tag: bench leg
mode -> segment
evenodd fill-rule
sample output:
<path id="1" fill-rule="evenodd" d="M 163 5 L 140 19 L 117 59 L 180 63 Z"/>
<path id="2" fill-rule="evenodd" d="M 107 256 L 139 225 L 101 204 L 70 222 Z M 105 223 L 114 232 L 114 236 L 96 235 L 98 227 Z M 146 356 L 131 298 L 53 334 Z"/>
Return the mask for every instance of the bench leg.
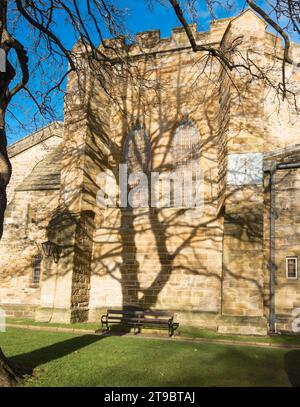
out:
<path id="1" fill-rule="evenodd" d="M 168 327 L 169 333 L 169 337 L 172 337 L 174 334 L 174 330 L 173 323 L 169 323 L 169 329 Z"/>
<path id="2" fill-rule="evenodd" d="M 103 321 L 103 320 L 101 321 L 102 325 L 102 333 L 108 332 L 109 330 L 108 322 L 107 320 Z"/>

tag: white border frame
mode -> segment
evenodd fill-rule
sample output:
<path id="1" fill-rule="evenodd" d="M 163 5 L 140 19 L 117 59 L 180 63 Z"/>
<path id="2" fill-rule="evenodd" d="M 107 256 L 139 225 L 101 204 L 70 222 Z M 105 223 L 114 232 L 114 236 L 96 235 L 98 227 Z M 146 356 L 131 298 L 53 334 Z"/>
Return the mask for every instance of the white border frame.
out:
<path id="1" fill-rule="evenodd" d="M 0 333 L 2 333 L 6 332 L 6 313 L 4 309 L 0 308 Z"/>
<path id="2" fill-rule="evenodd" d="M 286 259 L 286 279 L 291 280 L 298 280 L 298 257 L 296 256 L 287 256 Z M 289 260 L 292 259 L 296 260 L 296 277 L 289 277 L 288 274 L 288 260 Z"/>

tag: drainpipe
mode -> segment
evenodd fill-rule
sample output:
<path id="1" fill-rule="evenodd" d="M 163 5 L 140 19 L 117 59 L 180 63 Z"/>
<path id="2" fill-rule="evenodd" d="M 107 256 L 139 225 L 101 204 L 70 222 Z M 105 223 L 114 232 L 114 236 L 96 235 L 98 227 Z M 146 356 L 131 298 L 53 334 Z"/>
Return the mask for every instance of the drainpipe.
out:
<path id="1" fill-rule="evenodd" d="M 278 164 L 277 167 L 278 170 L 291 169 L 295 169 L 300 168 L 300 162 L 296 162 L 294 163 L 288 163 Z"/>
<path id="2" fill-rule="evenodd" d="M 270 306 L 269 323 L 269 327 L 270 333 L 276 333 L 276 308 L 275 304 L 276 282 L 276 266 L 275 243 L 275 231 L 276 211 L 275 207 L 276 203 L 276 192 L 273 184 L 275 172 L 278 170 L 295 169 L 300 168 L 300 163 L 287 163 L 277 164 L 276 162 L 271 165 L 270 171 L 270 181 L 269 185 L 270 193 L 270 256 L 269 260 L 270 268 Z"/>
<path id="3" fill-rule="evenodd" d="M 269 329 L 270 333 L 276 333 L 276 320 L 275 297 L 276 273 L 275 243 L 275 222 L 276 218 L 275 203 L 276 194 L 273 185 L 274 176 L 278 167 L 276 162 L 271 165 L 270 171 L 270 178 L 269 182 L 270 198 L 270 256 L 269 260 L 270 274 L 270 301 L 269 324 Z"/>

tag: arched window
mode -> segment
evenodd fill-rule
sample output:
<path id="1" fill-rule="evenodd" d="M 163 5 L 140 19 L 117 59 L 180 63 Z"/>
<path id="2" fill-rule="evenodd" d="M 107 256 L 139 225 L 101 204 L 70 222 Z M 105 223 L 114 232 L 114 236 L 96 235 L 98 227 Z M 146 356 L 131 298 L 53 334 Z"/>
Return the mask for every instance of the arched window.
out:
<path id="1" fill-rule="evenodd" d="M 150 169 L 151 161 L 151 146 L 149 138 L 147 134 L 144 129 L 140 126 L 135 126 L 132 130 L 127 136 L 124 145 L 124 153 L 123 151 L 124 158 L 124 162 L 127 164 L 129 173 L 136 173 L 138 172 L 149 173 Z"/>
<path id="2" fill-rule="evenodd" d="M 170 193 L 170 197 L 171 205 L 176 207 L 181 206 L 188 208 L 194 207 L 199 205 L 201 197 L 200 170 L 200 145 L 201 141 L 199 132 L 191 120 L 186 119 L 179 124 L 174 133 L 171 145 L 172 163 L 173 170 L 175 174 L 175 181 L 171 182 Z"/>
<path id="3" fill-rule="evenodd" d="M 151 146 L 149 138 L 144 129 L 140 126 L 135 126 L 127 136 L 124 144 L 123 157 L 124 163 L 127 164 L 129 192 L 128 200 L 129 206 L 136 208 L 139 207 L 144 207 L 148 206 L 148 185 L 151 168 Z"/>
<path id="4" fill-rule="evenodd" d="M 200 155 L 200 135 L 198 130 L 193 123 L 189 120 L 185 120 L 176 128 L 172 142 L 172 153 L 173 163 L 175 168 L 189 166 L 192 164 L 198 164 Z"/>
<path id="5" fill-rule="evenodd" d="M 38 255 L 34 257 L 33 261 L 32 280 L 32 284 L 37 285 L 40 283 L 41 271 L 42 256 Z"/>

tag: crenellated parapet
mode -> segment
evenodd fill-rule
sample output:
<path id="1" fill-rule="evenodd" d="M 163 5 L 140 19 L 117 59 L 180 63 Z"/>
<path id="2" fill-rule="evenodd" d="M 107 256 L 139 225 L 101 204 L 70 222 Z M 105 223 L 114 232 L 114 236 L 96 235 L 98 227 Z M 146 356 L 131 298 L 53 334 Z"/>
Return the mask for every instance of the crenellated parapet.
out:
<path id="1" fill-rule="evenodd" d="M 105 40 L 104 45 L 99 46 L 99 49 L 112 54 L 122 50 L 133 56 L 155 53 L 166 52 L 172 52 L 191 47 L 185 31 L 183 27 L 176 27 L 172 29 L 171 36 L 166 38 L 161 37 L 161 33 L 160 30 L 151 30 L 138 33 L 135 35 L 134 42 L 127 41 L 125 37 L 121 37 Z M 231 19 L 218 20 L 211 23 L 210 30 L 205 32 L 197 31 L 197 24 L 191 24 L 190 28 L 198 45 L 202 44 L 213 45 L 220 43 L 228 25 Z"/>
<path id="2" fill-rule="evenodd" d="M 215 20 L 210 22 L 210 29 L 207 31 L 199 31 L 196 24 L 191 24 L 190 28 L 198 45 L 208 45 L 217 46 L 222 43 L 224 44 L 228 41 L 232 41 L 232 36 L 238 35 L 242 37 L 246 37 L 253 45 L 257 43 L 256 39 L 260 36 L 264 43 L 264 49 L 266 53 L 272 52 L 276 46 L 278 57 L 283 50 L 283 46 L 282 39 L 267 30 L 267 26 L 263 20 L 254 13 L 250 8 L 236 17 Z M 135 57 L 140 55 L 179 51 L 183 49 L 187 49 L 192 48 L 183 26 L 173 28 L 170 37 L 162 37 L 160 30 L 149 30 L 135 34 L 133 41 L 125 36 L 120 36 L 116 38 L 105 39 L 103 44 L 99 45 L 99 50 L 110 57 L 118 57 L 125 53 Z M 86 54 L 87 49 L 79 40 L 73 47 L 73 53 L 82 56 Z M 297 58 L 300 54 L 300 46 L 291 42 L 291 51 Z M 259 44 L 259 48 L 262 49 Z"/>

